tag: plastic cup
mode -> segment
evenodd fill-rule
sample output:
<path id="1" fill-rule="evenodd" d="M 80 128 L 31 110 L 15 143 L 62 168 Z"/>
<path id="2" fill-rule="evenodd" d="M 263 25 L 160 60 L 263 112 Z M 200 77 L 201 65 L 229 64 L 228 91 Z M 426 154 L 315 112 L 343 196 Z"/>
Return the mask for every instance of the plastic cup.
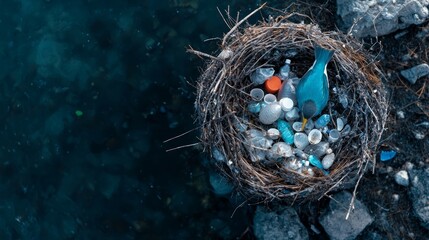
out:
<path id="1" fill-rule="evenodd" d="M 301 131 L 302 127 L 302 122 L 294 122 L 292 125 L 293 130 L 297 132 L 301 132 L 302 130 Z"/>
<path id="2" fill-rule="evenodd" d="M 264 91 L 262 89 L 258 88 L 253 88 L 250 92 L 250 94 L 253 100 L 256 101 L 261 101 L 264 97 Z"/>
<path id="3" fill-rule="evenodd" d="M 277 97 L 275 95 L 271 94 L 266 94 L 263 99 L 265 100 L 263 101 L 267 104 L 271 104 L 277 102 Z"/>
<path id="4" fill-rule="evenodd" d="M 328 141 L 332 143 L 337 141 L 340 137 L 340 133 L 337 129 L 333 129 L 329 132 Z"/>

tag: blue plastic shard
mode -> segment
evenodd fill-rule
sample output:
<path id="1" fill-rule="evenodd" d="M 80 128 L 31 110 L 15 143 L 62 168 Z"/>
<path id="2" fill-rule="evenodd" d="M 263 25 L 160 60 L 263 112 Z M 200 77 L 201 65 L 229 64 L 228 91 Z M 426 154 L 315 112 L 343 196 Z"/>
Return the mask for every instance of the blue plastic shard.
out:
<path id="1" fill-rule="evenodd" d="M 392 159 L 396 156 L 397 152 L 393 150 L 388 150 L 390 151 L 381 151 L 380 156 L 380 160 L 383 161 L 387 161 Z"/>
<path id="2" fill-rule="evenodd" d="M 324 169 L 322 164 L 320 160 L 315 156 L 314 155 L 310 155 L 308 158 L 308 160 L 310 163 L 312 165 L 321 170 L 322 170 L 325 175 L 329 175 L 329 171 L 328 171 Z"/>

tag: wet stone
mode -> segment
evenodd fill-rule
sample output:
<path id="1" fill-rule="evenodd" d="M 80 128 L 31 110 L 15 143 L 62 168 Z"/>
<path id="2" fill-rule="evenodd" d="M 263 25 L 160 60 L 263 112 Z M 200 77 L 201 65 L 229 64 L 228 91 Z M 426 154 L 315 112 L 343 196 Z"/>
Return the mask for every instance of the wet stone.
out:
<path id="1" fill-rule="evenodd" d="M 397 172 L 394 177 L 395 178 L 395 182 L 400 185 L 403 186 L 408 186 L 409 184 L 409 178 L 408 173 L 404 170 L 400 170 L 402 171 Z"/>
<path id="2" fill-rule="evenodd" d="M 294 208 L 290 207 L 286 207 L 275 210 L 271 210 L 266 208 L 262 206 L 258 206 L 253 220 L 254 229 L 254 233 L 257 239 L 263 240 L 280 239 L 302 240 L 309 239 L 309 236 L 307 230 L 301 222 Z"/>
<path id="3" fill-rule="evenodd" d="M 418 79 L 424 76 L 429 75 L 429 65 L 427 64 L 420 64 L 409 69 L 403 70 L 400 72 L 402 76 L 408 80 L 411 84 L 414 84 L 417 80 Z"/>
<path id="4" fill-rule="evenodd" d="M 344 191 L 334 195 L 327 208 L 324 213 L 320 216 L 319 220 L 324 229 L 329 236 L 333 240 L 351 240 L 356 238 L 368 225 L 372 223 L 373 219 L 369 213 L 365 205 L 356 199 L 354 203 L 354 209 L 347 220 L 344 218 L 346 217 L 349 205 L 352 198 L 352 194 L 346 191 Z"/>
<path id="5" fill-rule="evenodd" d="M 411 181 L 411 185 L 409 193 L 410 199 L 411 199 L 414 212 L 419 219 L 422 226 L 429 230 L 429 172 L 429 168 L 422 170 L 411 170 L 410 173 Z"/>

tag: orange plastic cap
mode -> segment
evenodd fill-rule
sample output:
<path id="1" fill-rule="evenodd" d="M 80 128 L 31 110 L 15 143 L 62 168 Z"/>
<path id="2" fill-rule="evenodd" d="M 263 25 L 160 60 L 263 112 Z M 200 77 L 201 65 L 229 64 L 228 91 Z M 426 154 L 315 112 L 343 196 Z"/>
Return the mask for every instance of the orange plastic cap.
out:
<path id="1" fill-rule="evenodd" d="M 278 92 L 281 87 L 282 83 L 280 78 L 276 76 L 273 76 L 271 77 L 265 81 L 265 90 L 270 93 L 274 93 Z"/>

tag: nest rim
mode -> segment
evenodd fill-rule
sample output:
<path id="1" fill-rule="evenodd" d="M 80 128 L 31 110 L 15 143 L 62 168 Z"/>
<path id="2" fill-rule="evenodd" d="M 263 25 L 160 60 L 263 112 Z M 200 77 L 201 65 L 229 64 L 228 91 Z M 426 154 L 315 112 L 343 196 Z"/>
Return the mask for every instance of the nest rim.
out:
<path id="1" fill-rule="evenodd" d="M 205 150 L 212 154 L 216 149 L 225 156 L 226 161 L 213 161 L 220 171 L 232 179 L 238 191 L 249 199 L 257 201 L 290 200 L 302 202 L 309 200 L 320 199 L 332 191 L 339 190 L 349 183 L 353 183 L 356 189 L 360 180 L 371 162 L 375 164 L 375 152 L 383 132 L 388 110 L 385 91 L 381 82 L 384 75 L 367 51 L 353 38 L 339 32 L 323 32 L 313 23 L 306 24 L 290 22 L 291 14 L 255 24 L 239 27 L 244 21 L 239 22 L 224 37 L 218 57 L 191 50 L 195 54 L 210 58 L 197 84 L 197 96 L 195 104 L 197 120 L 201 127 L 201 140 Z M 259 66 L 279 65 L 272 60 L 263 60 L 278 51 L 294 48 L 299 50 L 302 62 L 292 59 L 293 65 L 299 76 L 312 64 L 313 49 L 315 45 L 337 50 L 328 68 L 330 84 L 345 90 L 349 99 L 353 99 L 352 105 L 347 113 L 347 118 L 353 119 L 354 136 L 340 141 L 334 149 L 338 163 L 328 176 L 303 177 L 297 173 L 280 167 L 268 168 L 262 164 L 252 162 L 249 158 L 237 131 L 234 127 L 234 121 L 241 119 L 239 115 L 245 112 L 243 105 L 251 98 L 248 93 L 252 85 L 247 77 Z M 289 176 L 297 180 L 294 185 L 284 182 Z M 343 149 L 353 148 L 353 144 L 360 144 L 355 150 L 347 151 Z"/>

